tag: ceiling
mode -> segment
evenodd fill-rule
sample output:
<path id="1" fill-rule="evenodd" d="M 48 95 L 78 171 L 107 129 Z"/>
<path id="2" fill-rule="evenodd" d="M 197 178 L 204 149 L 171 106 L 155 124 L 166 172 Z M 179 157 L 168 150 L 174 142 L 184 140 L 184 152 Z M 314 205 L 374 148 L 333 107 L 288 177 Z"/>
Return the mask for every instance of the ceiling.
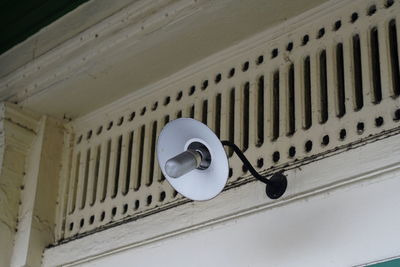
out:
<path id="1" fill-rule="evenodd" d="M 0 99 L 14 102 L 38 112 L 58 117 L 77 118 L 136 91 L 140 90 L 226 48 L 233 46 L 242 40 L 274 26 L 321 4 L 327 0 L 305 0 L 299 1 L 285 0 L 275 1 L 255 0 L 249 1 L 227 0 L 212 1 L 204 0 L 183 1 L 171 0 L 140 1 L 126 0 L 115 1 L 99 0 L 91 0 L 48 26 L 22 43 L 0 56 Z"/>
<path id="2" fill-rule="evenodd" d="M 0 45 L 0 55 L 17 44 L 23 41 L 46 26 L 88 0 L 59 0 L 55 1 L 47 0 L 4 0 L 0 2 L 0 30 L 1 34 Z"/>

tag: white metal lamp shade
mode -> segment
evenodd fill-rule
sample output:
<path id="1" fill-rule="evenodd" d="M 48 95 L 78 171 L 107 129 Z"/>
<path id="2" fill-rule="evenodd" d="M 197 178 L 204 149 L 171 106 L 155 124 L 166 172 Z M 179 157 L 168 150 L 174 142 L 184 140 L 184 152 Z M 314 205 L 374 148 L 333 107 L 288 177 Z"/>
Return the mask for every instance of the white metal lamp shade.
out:
<path id="1" fill-rule="evenodd" d="M 225 151 L 221 142 L 214 132 L 201 122 L 188 118 L 182 118 L 171 121 L 162 129 L 157 142 L 157 155 L 159 164 L 163 174 L 174 189 L 187 198 L 198 201 L 211 199 L 220 193 L 223 189 L 228 179 L 229 167 L 228 160 Z M 206 146 L 210 153 L 211 157 L 211 162 L 208 168 L 203 170 L 199 169 L 195 169 L 177 178 L 170 177 L 165 169 L 166 162 L 170 159 L 187 150 L 191 143 L 198 142 Z"/>

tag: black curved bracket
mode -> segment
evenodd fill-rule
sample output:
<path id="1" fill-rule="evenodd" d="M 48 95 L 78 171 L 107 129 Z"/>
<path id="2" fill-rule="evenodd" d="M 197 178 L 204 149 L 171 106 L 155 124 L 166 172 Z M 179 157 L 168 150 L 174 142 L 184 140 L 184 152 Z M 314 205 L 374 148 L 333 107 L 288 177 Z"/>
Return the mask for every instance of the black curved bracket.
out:
<path id="1" fill-rule="evenodd" d="M 266 193 L 269 198 L 273 199 L 277 199 L 282 196 L 285 192 L 287 187 L 287 180 L 285 175 L 281 172 L 276 173 L 269 179 L 261 175 L 256 171 L 248 160 L 242 152 L 233 142 L 227 141 L 221 141 L 222 145 L 226 146 L 231 147 L 238 156 L 245 166 L 256 179 L 266 184 Z"/>

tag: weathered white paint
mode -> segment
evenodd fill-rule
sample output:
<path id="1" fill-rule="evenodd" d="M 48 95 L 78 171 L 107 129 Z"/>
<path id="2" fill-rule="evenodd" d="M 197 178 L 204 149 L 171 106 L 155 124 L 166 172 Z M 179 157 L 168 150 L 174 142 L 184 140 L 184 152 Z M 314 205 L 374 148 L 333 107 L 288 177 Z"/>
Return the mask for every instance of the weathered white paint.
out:
<path id="1" fill-rule="evenodd" d="M 25 172 L 28 157 L 32 142 L 34 141 L 37 131 L 38 117 L 34 114 L 30 114 L 11 104 L 1 103 L 0 108 L 0 195 L 0 238 L 0 266 L 9 266 L 13 252 L 14 241 L 19 225 L 17 219 L 19 215 L 20 199 Z"/>
<path id="2" fill-rule="evenodd" d="M 69 180 L 71 169 L 70 162 L 71 156 L 73 152 L 73 145 L 74 141 L 73 137 L 74 135 L 71 128 L 64 124 L 64 134 L 61 161 L 62 162 L 60 172 L 58 177 L 59 179 L 59 186 L 57 194 L 56 207 L 56 211 L 55 222 L 63 222 L 64 212 L 67 207 L 68 192 L 67 187 L 68 189 Z M 64 230 L 64 224 L 56 223 L 55 230 L 55 240 L 59 240 L 62 238 Z"/>
<path id="3" fill-rule="evenodd" d="M 26 174 L 21 184 L 24 190 L 21 190 L 17 229 L 14 240 L 13 252 L 10 266 L 25 266 L 28 262 L 28 257 L 29 245 L 31 237 L 33 215 L 35 206 L 35 200 L 38 182 L 40 158 L 42 152 L 44 131 L 46 119 L 44 118 L 38 122 L 39 125 L 36 138 L 33 141 L 27 156 L 26 165 L 27 165 L 24 171 Z"/>
<path id="4" fill-rule="evenodd" d="M 73 11 L 58 19 L 21 43 L 18 44 L 9 50 L 0 55 L 0 77 L 4 77 L 14 72 L 18 72 L 26 68 L 25 67 L 35 61 L 41 56 L 47 53 L 52 49 L 56 49 L 64 43 L 73 38 L 92 26 L 100 22 L 121 9 L 135 1 L 133 0 L 120 0 L 116 1 L 100 0 L 86 2 Z"/>
<path id="5" fill-rule="evenodd" d="M 365 245 L 370 248 L 377 239 L 360 239 L 369 235 L 376 236 L 386 229 L 395 237 L 399 236 L 398 224 L 399 216 L 394 212 L 394 208 L 387 210 L 368 225 L 369 233 L 359 225 L 367 216 L 374 220 L 373 212 L 377 212 L 375 205 L 394 203 L 399 203 L 396 194 L 397 189 L 394 185 L 388 186 L 383 182 L 379 188 L 368 187 L 379 192 L 375 195 L 363 191 L 367 184 L 374 184 L 389 177 L 394 177 L 395 186 L 399 183 L 400 153 L 400 136 L 397 135 L 317 161 L 287 172 L 289 187 L 283 198 L 277 201 L 266 199 L 263 185 L 256 182 L 226 191 L 211 201 L 190 203 L 148 217 L 87 236 L 47 250 L 44 255 L 44 266 L 55 266 L 69 264 L 77 264 L 127 250 L 132 251 L 126 253 L 140 259 L 136 251 L 148 256 L 156 247 L 197 246 L 190 238 L 198 239 L 205 251 L 209 251 L 202 240 L 202 235 L 192 231 L 209 232 L 209 244 L 215 243 L 215 247 L 211 245 L 210 249 L 221 246 L 224 239 L 229 237 L 239 240 L 253 229 L 264 229 L 264 220 L 268 220 L 275 227 L 264 231 L 253 231 L 242 247 L 244 258 L 254 265 L 252 250 L 246 250 L 252 243 L 259 244 L 260 240 L 250 240 L 259 236 L 264 236 L 266 240 L 271 239 L 278 245 L 280 255 L 285 254 L 285 247 L 290 245 L 293 228 L 284 241 L 279 241 L 282 237 L 272 233 L 287 230 L 288 226 L 299 228 L 298 238 L 306 238 L 301 231 L 308 231 L 314 239 L 305 250 L 310 254 L 304 255 L 303 260 L 308 261 L 311 257 L 315 257 L 315 265 L 326 257 L 317 257 L 321 252 L 318 247 L 324 250 L 326 240 L 333 240 L 335 253 L 325 252 L 336 257 L 331 258 L 331 265 L 340 264 L 350 265 L 398 255 L 394 251 L 400 252 L 400 247 L 392 244 L 366 256 L 364 249 L 353 258 L 334 256 L 341 252 L 340 245 L 354 245 L 350 251 L 356 252 L 356 248 Z M 327 213 L 319 218 L 316 214 L 314 225 L 311 216 L 316 210 L 328 212 L 330 208 L 324 209 L 324 205 L 332 205 L 343 198 L 340 205 L 349 204 L 348 209 L 343 211 L 349 221 L 342 221 L 345 217 L 336 209 L 330 218 Z M 334 197 L 325 204 L 317 204 L 330 195 L 335 195 L 337 187 L 343 187 L 345 192 L 352 190 L 350 195 Z M 168 264 L 163 257 L 154 254 L 148 262 Z M 236 235 L 232 232 L 223 232 L 224 224 L 241 231 Z M 334 232 L 333 224 L 326 228 L 321 223 L 330 222 L 342 222 Z M 211 256 L 202 255 L 196 262 L 206 263 Z M 382 232 L 386 235 L 382 242 L 394 242 L 388 232 Z M 241 247 L 240 242 L 234 244 L 228 238 L 225 246 Z M 359 209 L 361 214 L 358 219 L 349 215 Z M 311 196 L 319 194 L 323 197 L 315 197 L 316 201 L 307 201 Z M 260 220 L 243 219 L 243 225 L 237 221 L 243 218 L 261 218 Z M 266 264 L 260 258 L 256 258 L 257 264 Z M 270 213 L 277 213 L 276 220 L 270 217 Z M 391 190 L 386 194 L 382 192 L 382 187 Z M 312 235 L 311 229 L 318 231 L 318 235 Z M 286 222 L 299 222 L 293 225 L 283 224 Z M 175 266 L 185 266 L 183 257 L 181 264 Z M 370 229 L 374 222 L 377 228 Z M 227 249 L 224 253 L 228 255 L 231 250 Z M 185 250 L 186 255 L 195 255 Z M 233 262 L 237 261 L 237 257 L 232 256 Z M 214 236 L 212 229 L 221 229 L 216 231 Z M 225 255 L 216 260 L 226 259 Z M 351 238 L 351 230 L 356 232 Z M 148 252 L 141 251 L 143 246 Z M 238 251 L 231 254 L 239 255 Z M 349 242 L 354 237 L 354 243 Z M 313 248 L 317 253 L 311 253 Z M 120 254 L 123 260 L 125 254 Z M 273 258 L 277 264 L 278 258 Z M 140 266 L 145 262 L 139 261 Z M 118 262 L 118 255 L 114 259 Z M 388 222 L 382 225 L 383 220 Z M 295 245 L 302 247 L 301 243 Z M 133 258 L 128 263 L 134 262 Z M 284 215 L 284 221 L 280 221 Z"/>
<path id="6" fill-rule="evenodd" d="M 220 62 L 210 61 L 214 64 L 209 69 L 201 69 L 201 63 L 193 65 L 193 69 L 199 68 L 197 73 L 165 84 L 161 81 L 142 97 L 135 93 L 110 104 L 87 115 L 74 120 L 69 124 L 75 133 L 72 157 L 67 165 L 71 166 L 70 175 L 62 178 L 69 181 L 67 192 L 69 196 L 64 218 L 57 223 L 61 238 L 70 238 L 96 229 L 102 226 L 163 207 L 176 204 L 183 199 L 176 196 L 168 183 L 164 182 L 150 152 L 153 144 L 152 131 L 157 121 L 156 137 L 164 124 L 166 114 L 171 121 L 179 115 L 200 120 L 207 116 L 207 125 L 214 130 L 220 125 L 221 139 L 226 139 L 233 135 L 234 142 L 241 148 L 245 138 L 249 145 L 245 153 L 254 165 L 262 157 L 264 165 L 259 170 L 271 172 L 301 164 L 318 154 L 337 153 L 337 149 L 345 150 L 351 144 L 391 130 L 399 124 L 393 120 L 394 111 L 400 107 L 399 98 L 390 97 L 391 85 L 383 86 L 385 98 L 378 104 L 373 104 L 371 100 L 372 84 L 365 81 L 363 93 L 364 103 L 363 109 L 357 112 L 353 111 L 354 96 L 351 75 L 346 75 L 346 116 L 338 118 L 336 82 L 336 42 L 341 41 L 345 46 L 346 59 L 352 57 L 350 46 L 354 32 L 358 32 L 363 40 L 368 38 L 371 27 L 382 20 L 386 21 L 398 15 L 399 4 L 388 8 L 381 6 L 372 18 L 361 13 L 356 23 L 351 23 L 345 20 L 353 11 L 369 9 L 369 3 L 361 0 L 345 4 L 330 2 L 329 8 L 313 14 L 312 18 L 303 19 L 303 15 L 287 22 L 294 25 L 286 29 L 281 25 L 272 31 L 277 34 L 271 36 L 265 31 L 262 39 L 268 41 L 251 43 L 252 39 L 245 41 L 246 46 L 238 47 L 235 55 Z M 319 100 L 319 54 L 322 49 L 326 50 L 328 64 L 329 118 L 325 123 L 317 123 L 321 115 Z M 288 100 L 287 71 L 292 62 L 295 70 L 296 132 L 293 136 L 287 134 Z M 310 56 L 312 78 L 312 125 L 310 129 L 303 129 L 306 105 L 304 99 L 304 57 Z M 280 74 L 280 93 L 279 138 L 275 139 L 271 136 L 275 121 L 271 116 L 273 77 L 277 69 Z M 233 172 L 228 185 L 248 179 L 250 175 L 242 170 L 242 163 L 235 154 L 229 161 Z M 264 76 L 264 114 L 262 126 L 258 122 L 259 114 L 257 108 L 258 78 Z M 389 76 L 391 64 L 382 64 L 388 61 L 387 39 L 382 39 L 381 64 L 382 76 Z M 320 40 L 312 37 L 307 45 L 299 44 L 306 33 L 311 37 L 323 26 L 326 32 Z M 132 157 L 128 160 L 127 154 L 129 137 L 133 130 L 135 134 Z M 245 84 L 249 84 L 249 111 L 245 111 L 242 103 L 246 102 L 243 91 Z M 367 41 L 363 41 L 363 62 L 368 62 L 370 48 Z M 216 118 L 216 95 L 221 94 L 220 120 Z M 342 25 L 339 31 L 329 30 L 337 18 L 342 18 Z M 125 194 L 125 178 L 129 166 L 131 171 L 129 188 Z M 248 135 L 244 127 L 244 112 L 249 112 Z M 372 81 L 372 71 L 368 68 L 363 76 L 366 81 Z M 262 143 L 257 142 L 258 131 L 263 126 L 264 139 Z M 344 65 L 346 73 L 352 73 L 352 63 L 347 60 Z M 270 53 L 274 48 L 281 50 L 275 59 L 269 59 Z M 308 140 L 313 142 L 312 151 L 308 152 L 303 148 Z M 357 132 L 356 124 L 361 121 L 365 125 L 363 133 Z M 235 113 L 233 130 L 229 127 L 230 113 Z M 296 147 L 296 157 L 290 157 L 288 151 L 291 146 Z M 289 41 L 293 41 L 294 49 L 288 53 L 285 48 Z M 380 116 L 385 123 L 377 128 L 374 120 Z M 99 183 L 95 184 L 95 166 L 99 166 Z M 234 104 L 229 98 L 232 87 L 236 88 Z M 223 80 L 216 84 L 213 77 L 220 72 Z M 110 142 L 110 164 L 104 167 Z M 272 155 L 276 151 L 280 153 L 280 161 L 274 162 Z M 340 129 L 346 129 L 346 139 L 339 138 Z M 139 190 L 132 185 L 140 178 L 142 182 Z M 98 192 L 107 192 L 105 201 L 101 201 Z M 235 76 L 229 78 L 228 73 L 231 68 L 236 68 Z M 98 195 L 94 203 L 88 203 L 95 191 Z M 261 54 L 265 63 L 256 65 L 256 61 Z M 242 71 L 243 62 L 249 62 L 249 69 Z M 209 83 L 205 91 L 200 88 L 206 79 Z M 321 144 L 325 135 L 329 137 L 329 144 Z M 192 85 L 196 86 L 194 94 L 188 93 Z M 139 148 L 142 141 L 144 149 L 141 156 Z M 145 126 L 143 143 L 140 136 Z M 389 35 L 384 31 L 380 31 L 380 36 Z M 179 101 L 176 97 L 179 93 L 183 96 Z M 169 99 L 169 105 L 164 105 L 165 99 Z M 207 105 L 206 114 L 204 107 L 205 100 Z M 230 110 L 230 105 L 234 105 L 234 111 Z M 130 114 L 137 114 L 132 120 Z M 166 196 L 159 200 L 162 193 Z M 150 196 L 151 203 L 146 202 Z M 141 205 L 135 206 L 137 200 Z M 85 184 L 89 185 L 85 191 Z"/>
<path id="7" fill-rule="evenodd" d="M 40 127 L 38 131 L 37 138 L 33 141 L 27 161 L 27 165 L 23 182 L 24 189 L 21 195 L 21 204 L 19 209 L 18 224 L 18 231 L 16 232 L 11 265 L 16 267 L 21 266 L 40 266 L 42 255 L 45 247 L 54 242 L 55 238 L 55 227 L 56 201 L 58 194 L 58 187 L 59 181 L 58 177 L 60 172 L 63 143 L 64 130 L 61 122 L 52 118 L 43 116 L 40 122 Z"/>
<path id="8" fill-rule="evenodd" d="M 281 200 L 273 201 L 266 199 L 263 184 L 254 182 L 226 191 L 217 198 L 205 203 L 190 203 L 64 244 L 47 250 L 44 256 L 44 266 L 69 265 L 110 265 L 116 263 L 146 265 L 194 265 L 193 257 L 198 265 L 212 265 L 216 261 L 219 265 L 264 266 L 266 254 L 272 265 L 343 265 L 356 264 L 399 255 L 398 236 L 399 217 L 393 210 L 398 208 L 399 199 L 395 194 L 399 184 L 400 135 L 390 137 L 386 134 L 380 137 L 385 139 L 347 152 L 339 151 L 322 160 L 286 172 L 289 179 L 289 190 Z M 338 16 L 346 22 L 353 11 L 360 11 L 360 21 L 379 22 L 386 12 L 391 16 L 399 16 L 391 9 L 371 18 L 365 17 L 365 5 L 371 2 L 333 1 L 302 14 L 297 18 L 240 43 L 211 57 L 205 57 L 283 20 L 286 15 L 292 16 L 320 2 L 312 1 L 293 4 L 293 1 L 277 2 L 254 1 L 254 7 L 245 1 L 222 1 L 217 4 L 207 1 L 137 2 L 66 42 L 0 80 L 3 99 L 16 95 L 12 100 L 22 100 L 24 105 L 46 113 L 76 117 L 112 101 L 137 89 L 141 90 L 102 108 L 72 123 L 72 130 L 86 131 L 129 110 L 129 104 L 147 95 L 164 97 L 164 88 L 193 82 L 193 75 L 208 68 L 213 71 L 220 67 L 231 68 L 231 58 L 240 63 L 246 59 L 241 52 L 250 49 L 254 55 L 260 52 L 256 47 L 268 41 L 273 41 L 285 31 L 300 40 L 294 31 L 302 25 L 313 22 L 313 27 L 321 27 L 313 20 L 342 8 L 346 10 Z M 18 240 L 15 255 L 23 252 L 22 264 L 31 250 L 36 264 L 44 246 L 52 242 L 50 225 L 55 215 L 58 223 L 63 219 L 60 209 L 65 207 L 64 187 L 60 190 L 58 215 L 54 209 L 56 181 L 45 175 L 44 181 L 52 182 L 52 192 L 44 185 L 40 186 L 44 197 L 35 200 L 35 206 L 49 211 L 44 213 L 46 221 L 30 237 L 21 232 L 22 245 Z M 327 131 L 336 131 L 339 126 L 353 129 L 356 119 L 365 119 L 368 133 L 376 134 L 381 131 L 373 126 L 373 116 L 384 115 L 386 120 L 382 130 L 390 130 L 396 123 L 391 120 L 398 101 L 391 99 L 373 108 L 358 117 L 352 114 L 328 127 L 319 126 L 312 131 L 295 135 L 298 142 L 311 137 L 317 140 Z M 57 172 L 57 157 L 61 157 L 61 144 L 53 141 L 42 143 L 53 153 L 47 160 L 53 166 L 42 166 L 43 171 Z M 1 245 L 2 254 L 7 256 L 14 234 L 10 227 L 5 233 Z M 63 151 L 62 178 L 68 177 L 70 151 Z M 13 155 L 2 165 L 23 166 L 24 157 Z M 8 131 L 24 142 L 31 141 L 31 137 L 20 136 L 20 131 Z M 18 188 L 13 196 L 14 203 L 6 208 L 16 212 Z M 162 78 L 200 59 L 204 60 L 166 78 Z M 285 4 L 292 5 L 283 12 L 275 12 L 274 7 Z M 383 63 L 382 75 L 384 82 L 390 73 Z M 281 148 L 290 145 L 286 138 L 275 146 Z M 239 26 L 245 20 L 236 20 L 235 16 L 249 18 L 250 23 Z M 186 255 L 176 262 L 177 251 L 184 251 Z M 64 138 L 66 149 L 71 148 L 69 135 Z M 57 237 L 62 237 L 63 225 L 58 224 Z M 342 40 L 343 36 L 330 32 L 329 36 Z M 326 19 L 326 29 L 337 17 Z M 356 133 L 352 132 L 348 137 L 358 141 Z M 388 96 L 389 86 L 384 86 L 384 97 Z M 225 255 L 219 257 L 214 253 L 222 249 Z M 353 33 L 350 28 L 340 32 L 349 35 Z M 382 44 L 381 50 L 384 56 L 388 48 Z M 333 44 L 320 42 L 331 50 Z M 193 51 L 192 47 L 202 47 L 201 51 Z M 0 57 L 0 66 L 8 62 Z M 253 162 L 257 153 L 249 153 Z M 281 48 L 290 38 L 278 44 Z M 19 259 L 14 258 L 15 265 L 20 265 Z M 4 160 L 9 153 L 0 153 Z M 144 13 L 147 20 L 139 20 Z M 265 152 L 272 148 L 263 146 Z M 207 77 L 195 77 L 199 81 Z M 351 105 L 350 97 L 345 105 Z M 324 151 L 319 146 L 315 151 Z M 288 236 L 279 235 L 288 231 Z M 374 190 L 382 194 L 373 195 Z M 280 261 L 283 254 L 286 261 Z M 220 22 L 223 27 L 215 27 Z M 224 31 L 223 39 L 218 39 Z"/>
<path id="9" fill-rule="evenodd" d="M 220 61 L 213 54 L 238 43 L 247 38 L 323 3 L 326 0 L 306 0 L 295 2 L 289 0 L 277 1 L 234 1 L 230 0 L 218 1 L 168 1 L 164 0 L 146 1 L 136 1 L 107 18 L 83 31 L 79 26 L 75 36 L 71 36 L 71 32 L 67 31 L 66 35 L 71 37 L 18 69 L 1 78 L 0 83 L 0 100 L 17 101 L 22 105 L 38 112 L 60 117 L 66 116 L 75 118 L 94 110 L 139 89 L 147 94 L 148 88 L 143 87 L 161 80 L 196 62 L 213 55 L 202 68 L 206 67 L 214 60 Z M 5 69 L 14 65 L 15 57 L 0 57 L 0 68 Z M 89 4 L 66 16 L 70 17 L 77 13 L 76 21 L 87 21 L 87 14 L 79 11 Z M 192 68 L 173 76 L 183 77 L 190 73 L 195 73 L 196 69 Z M 65 33 L 65 25 L 58 24 L 57 32 L 61 35 Z M 21 51 L 12 55 L 32 54 L 21 45 Z M 54 39 L 54 33 L 47 36 L 44 31 L 44 40 Z M 302 15 L 302 18 L 310 18 L 315 11 Z M 275 32 L 269 32 L 272 39 Z M 283 27 L 296 27 L 287 24 Z M 323 5 L 319 10 L 325 10 Z M 343 1 L 336 1 L 335 5 Z M 236 54 L 236 49 L 231 55 Z"/>
<path id="10" fill-rule="evenodd" d="M 400 193 L 400 170 L 396 169 L 373 176 L 364 181 L 327 191 L 292 202 L 278 208 L 268 209 L 238 217 L 230 220 L 185 233 L 110 255 L 105 256 L 86 263 L 77 264 L 81 266 L 145 266 L 149 267 L 164 266 L 178 267 L 183 266 L 216 266 L 252 266 L 352 266 L 400 255 Z M 172 218 L 170 224 L 175 223 Z"/>
<path id="11" fill-rule="evenodd" d="M 44 116 L 42 117 L 28 110 L 24 110 L 10 103 L 1 103 L 0 116 L 2 150 L 1 151 L 0 178 L 0 266 L 40 266 L 43 250 L 49 244 L 54 242 L 54 230 L 57 192 L 59 179 L 57 178 L 60 170 L 61 163 L 62 139 L 65 131 L 60 121 Z"/>

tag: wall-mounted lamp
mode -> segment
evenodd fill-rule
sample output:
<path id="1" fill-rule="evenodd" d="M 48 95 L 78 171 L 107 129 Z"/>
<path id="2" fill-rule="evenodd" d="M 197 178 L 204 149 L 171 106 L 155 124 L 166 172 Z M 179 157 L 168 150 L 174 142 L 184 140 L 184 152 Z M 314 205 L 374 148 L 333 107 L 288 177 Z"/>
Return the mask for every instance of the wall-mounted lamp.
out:
<path id="1" fill-rule="evenodd" d="M 229 168 L 228 159 L 223 146 L 230 146 L 239 157 L 245 166 L 256 179 L 266 184 L 266 195 L 272 199 L 276 199 L 282 196 L 286 190 L 287 186 L 287 181 L 286 176 L 281 173 L 276 173 L 269 179 L 259 174 L 253 167 L 238 147 L 233 143 L 229 141 L 220 141 L 213 131 L 202 123 L 193 119 L 185 118 L 181 118 L 170 122 L 163 128 L 158 139 L 157 146 L 157 155 L 159 164 L 163 174 L 174 189 L 187 198 L 194 200 L 207 200 L 213 198 L 223 190 L 229 175 Z"/>

